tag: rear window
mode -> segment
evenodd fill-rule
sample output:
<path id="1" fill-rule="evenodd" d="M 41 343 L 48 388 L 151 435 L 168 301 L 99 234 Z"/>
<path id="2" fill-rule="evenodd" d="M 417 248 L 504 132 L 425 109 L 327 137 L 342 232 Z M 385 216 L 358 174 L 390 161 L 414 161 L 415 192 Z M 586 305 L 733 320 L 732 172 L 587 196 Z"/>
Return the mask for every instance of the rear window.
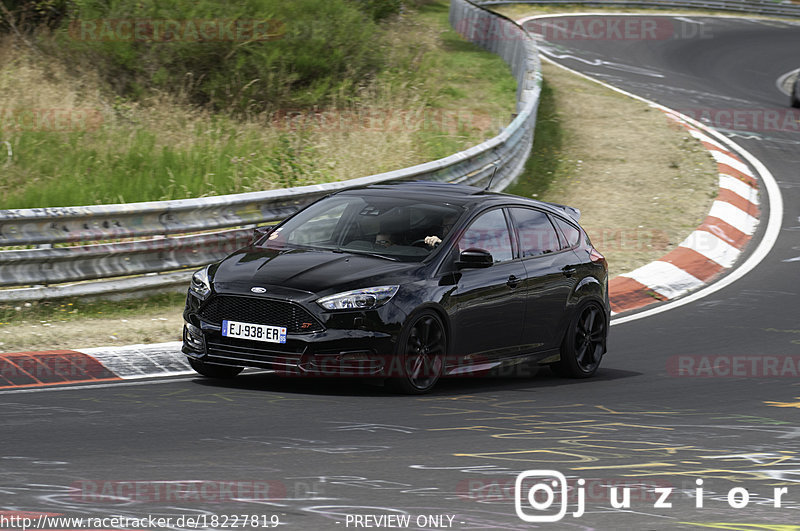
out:
<path id="1" fill-rule="evenodd" d="M 563 237 L 564 245 L 562 245 L 562 249 L 571 248 L 578 244 L 580 237 L 580 230 L 570 223 L 557 216 L 553 216 L 555 223 L 558 227 Z"/>
<path id="2" fill-rule="evenodd" d="M 554 252 L 560 249 L 560 243 L 555 230 L 547 215 L 543 212 L 527 208 L 510 208 L 520 244 L 521 257 L 537 256 Z"/>

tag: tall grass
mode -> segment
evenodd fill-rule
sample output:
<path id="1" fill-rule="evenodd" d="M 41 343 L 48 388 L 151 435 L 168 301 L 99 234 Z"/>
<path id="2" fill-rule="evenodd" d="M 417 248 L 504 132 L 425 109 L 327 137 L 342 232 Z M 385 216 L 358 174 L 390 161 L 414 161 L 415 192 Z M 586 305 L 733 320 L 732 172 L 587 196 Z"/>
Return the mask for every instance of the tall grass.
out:
<path id="1" fill-rule="evenodd" d="M 53 57 L 31 53 L 11 40 L 0 41 L 0 113 L 9 109 L 94 109 L 102 119 L 99 128 L 61 132 L 15 129 L 0 119 L 0 141 L 10 141 L 14 159 L 6 165 L 0 156 L 0 209 L 176 199 L 278 188 L 353 178 L 396 169 L 449 155 L 497 134 L 499 127 L 508 123 L 514 108 L 515 84 L 507 66 L 498 57 L 461 40 L 447 24 L 447 1 L 419 2 L 418 8 L 382 22 L 371 48 L 383 58 L 384 67 L 374 74 L 350 79 L 355 91 L 339 88 L 331 92 L 328 105 L 308 108 L 289 104 L 275 111 L 232 113 L 191 104 L 192 98 L 181 86 L 170 90 L 149 89 L 136 96 L 122 96 L 108 84 L 103 64 L 92 65 L 69 54 Z M 302 119 L 289 123 L 281 118 L 296 112 Z"/>
<path id="2" fill-rule="evenodd" d="M 378 30 L 374 18 L 388 15 L 380 8 L 387 7 L 386 0 L 364 4 L 347 0 L 242 0 L 237 2 L 211 0 L 73 0 L 74 7 L 68 20 L 63 21 L 57 33 L 57 52 L 72 60 L 89 60 L 101 66 L 104 78 L 123 96 L 139 97 L 153 89 L 171 91 L 180 86 L 194 104 L 211 105 L 214 109 L 241 112 L 256 112 L 288 105 L 315 105 L 328 103 L 337 92 L 354 93 L 361 79 L 376 73 L 383 59 L 372 44 Z M 230 20 L 242 23 L 243 32 L 225 34 L 218 39 L 216 28 L 207 33 L 177 29 L 170 34 L 158 30 L 162 21 L 193 22 L 192 28 L 203 28 L 209 22 L 212 28 L 225 27 Z M 143 31 L 144 38 L 134 39 L 121 21 L 145 23 L 142 28 L 152 28 L 152 34 Z M 249 32 L 249 24 L 260 24 L 257 31 Z"/>
<path id="3" fill-rule="evenodd" d="M 527 197 L 534 197 L 543 198 L 548 190 L 554 178 L 559 175 L 568 173 L 571 163 L 563 156 L 564 133 L 562 126 L 562 119 L 559 115 L 552 87 L 548 81 L 544 80 L 542 84 L 542 89 L 538 109 L 532 151 L 520 176 L 507 190 L 510 193 Z"/>
<path id="4" fill-rule="evenodd" d="M 300 185 L 329 180 L 331 176 L 315 171 L 312 148 L 303 144 L 301 138 L 279 135 L 277 144 L 266 149 L 263 136 L 253 131 L 239 133 L 232 124 L 220 124 L 217 128 L 194 131 L 195 143 L 183 149 L 159 144 L 157 134 L 141 128 L 130 132 L 117 127 L 102 132 L 73 134 L 64 139 L 50 133 L 32 133 L 21 136 L 14 146 L 16 157 L 13 164 L 6 170 L 8 183 L 28 181 L 22 188 L 6 189 L 5 208 L 20 208 L 38 205 L 66 205 L 163 200 Z M 59 175 L 58 179 L 47 179 L 52 175 Z"/>

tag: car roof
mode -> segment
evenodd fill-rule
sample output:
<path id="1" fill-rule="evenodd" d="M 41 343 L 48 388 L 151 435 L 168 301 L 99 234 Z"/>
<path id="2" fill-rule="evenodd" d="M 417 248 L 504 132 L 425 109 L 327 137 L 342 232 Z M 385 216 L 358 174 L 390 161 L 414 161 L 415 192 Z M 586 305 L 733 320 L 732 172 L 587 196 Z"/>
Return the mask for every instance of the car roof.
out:
<path id="1" fill-rule="evenodd" d="M 575 208 L 504 193 L 490 191 L 476 187 L 467 185 L 443 182 L 427 181 L 395 181 L 345 190 L 339 194 L 354 195 L 366 193 L 377 195 L 389 195 L 408 198 L 425 198 L 429 199 L 433 196 L 440 196 L 443 201 L 461 206 L 468 207 L 474 205 L 510 204 L 522 206 L 531 206 L 543 208 L 553 213 L 568 217 L 577 222 L 580 216 L 580 211 Z"/>

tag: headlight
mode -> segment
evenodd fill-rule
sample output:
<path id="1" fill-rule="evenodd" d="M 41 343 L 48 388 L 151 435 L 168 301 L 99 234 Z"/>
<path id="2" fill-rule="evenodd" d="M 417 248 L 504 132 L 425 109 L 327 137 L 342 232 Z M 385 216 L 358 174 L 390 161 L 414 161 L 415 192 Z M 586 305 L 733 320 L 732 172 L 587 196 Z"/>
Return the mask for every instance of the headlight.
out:
<path id="1" fill-rule="evenodd" d="M 190 289 L 193 292 L 201 298 L 205 298 L 210 293 L 211 289 L 210 283 L 208 277 L 208 265 L 206 267 L 194 273 L 191 280 Z"/>
<path id="2" fill-rule="evenodd" d="M 358 309 L 374 309 L 388 302 L 395 294 L 400 286 L 397 285 L 383 286 L 373 287 L 344 292 L 321 298 L 316 301 L 320 306 L 327 310 Z"/>

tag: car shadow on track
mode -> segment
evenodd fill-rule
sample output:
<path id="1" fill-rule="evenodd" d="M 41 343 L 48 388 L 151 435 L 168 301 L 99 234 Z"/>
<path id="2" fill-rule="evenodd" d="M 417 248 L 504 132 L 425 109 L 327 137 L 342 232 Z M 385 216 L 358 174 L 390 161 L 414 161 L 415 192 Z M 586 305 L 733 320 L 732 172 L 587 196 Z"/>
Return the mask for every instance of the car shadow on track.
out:
<path id="1" fill-rule="evenodd" d="M 245 372 L 233 379 L 215 379 L 199 377 L 192 382 L 198 385 L 218 388 L 312 395 L 345 396 L 372 396 L 377 397 L 400 396 L 385 388 L 381 379 L 346 378 L 336 377 L 294 377 L 278 376 L 273 373 L 260 371 L 249 373 Z M 447 377 L 440 380 L 432 391 L 424 395 L 413 396 L 440 396 L 467 395 L 505 391 L 523 391 L 534 392 L 538 390 L 579 385 L 584 386 L 638 376 L 643 373 L 610 368 L 602 368 L 590 379 L 575 379 L 556 376 L 546 369 L 541 369 L 523 376 L 489 375 L 466 377 Z"/>

